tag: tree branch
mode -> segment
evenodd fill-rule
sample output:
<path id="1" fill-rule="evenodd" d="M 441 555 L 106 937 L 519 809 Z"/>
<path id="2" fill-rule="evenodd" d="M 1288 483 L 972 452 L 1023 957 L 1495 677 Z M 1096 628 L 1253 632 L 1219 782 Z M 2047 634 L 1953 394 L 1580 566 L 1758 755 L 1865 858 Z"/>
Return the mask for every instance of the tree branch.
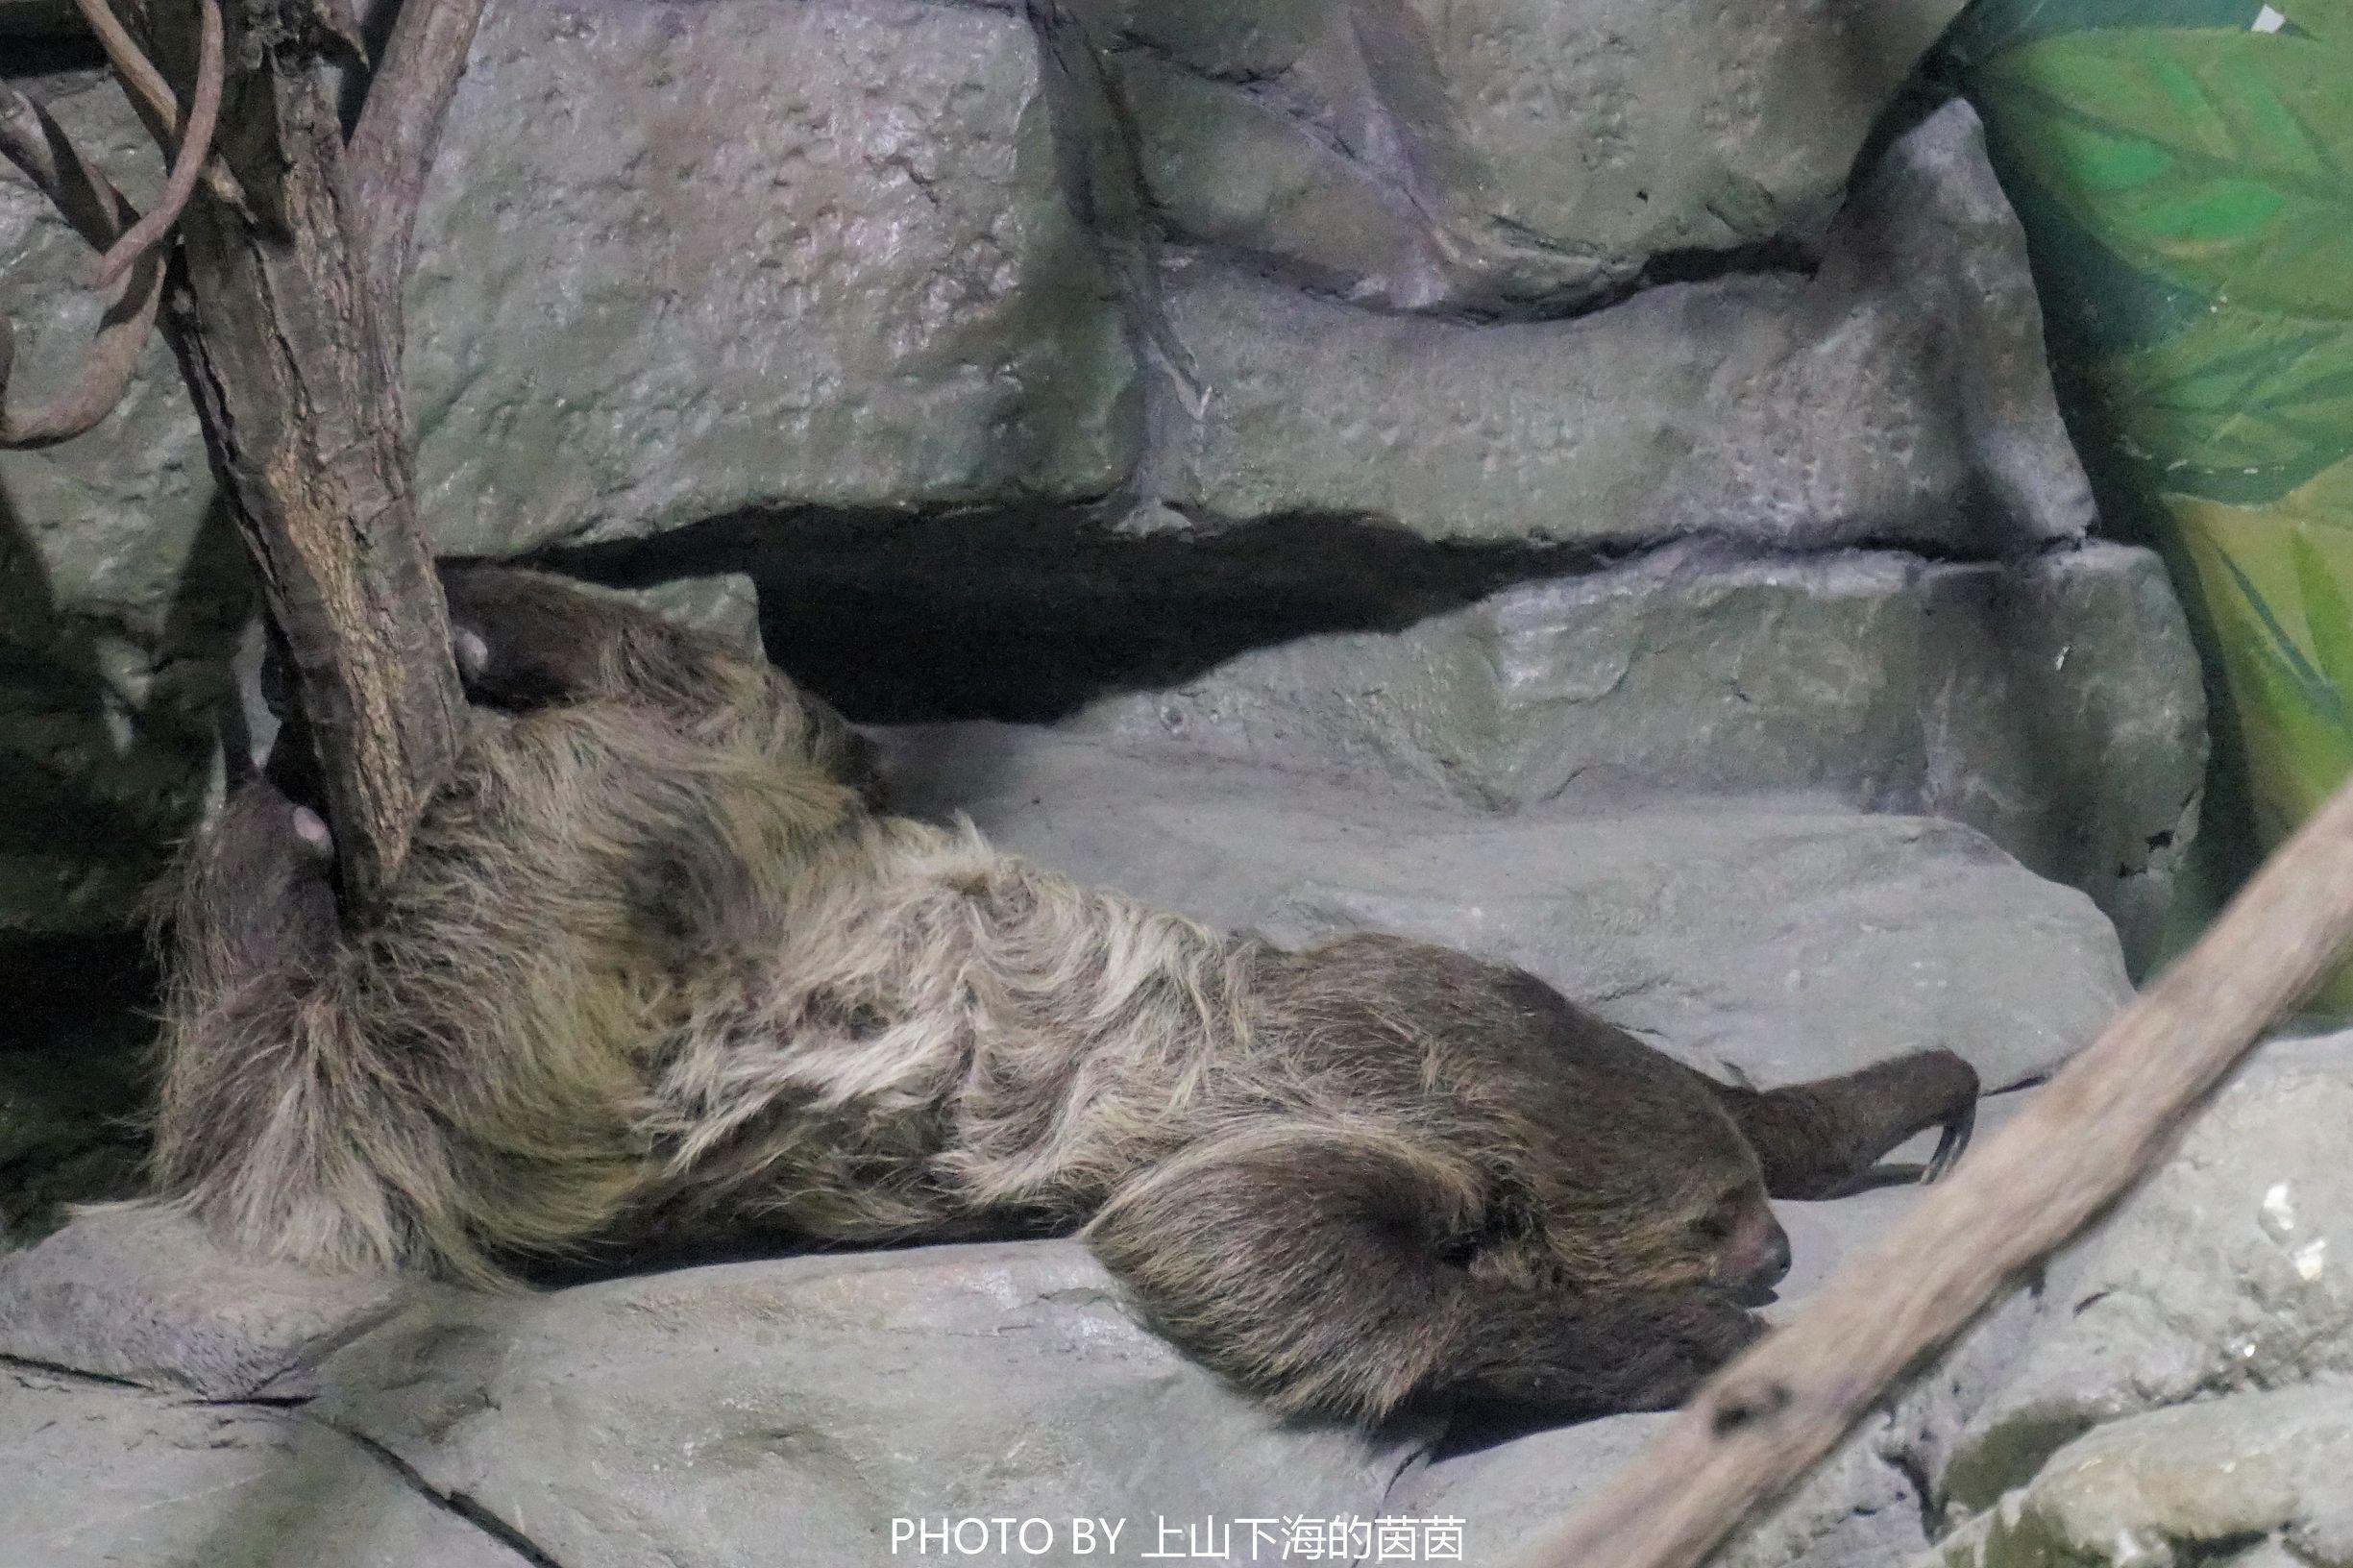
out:
<path id="1" fill-rule="evenodd" d="M 102 252 L 139 218 L 136 209 L 79 149 L 54 118 L 17 90 L 0 83 L 0 151 L 26 175 L 91 248 Z"/>
<path id="2" fill-rule="evenodd" d="M 0 315 L 0 449 L 30 449 L 55 444 L 92 429 L 119 403 L 136 368 L 162 298 L 165 268 L 160 257 L 153 257 L 105 314 L 92 349 L 71 387 L 52 402 L 25 411 L 6 406 L 13 356 L 13 328 L 5 315 Z M 139 222 L 133 207 L 93 168 L 56 123 L 16 90 L 0 86 L 0 151 L 27 174 L 93 248 L 103 249 Z"/>
<path id="3" fill-rule="evenodd" d="M 346 168 L 349 188 L 360 227 L 357 241 L 368 278 L 374 281 L 370 300 L 380 342 L 397 347 L 403 340 L 401 282 L 404 277 L 414 223 L 449 104 L 463 74 L 485 0 L 404 0 L 370 86 L 349 147 Z"/>
<path id="4" fill-rule="evenodd" d="M 418 816 L 454 753 L 460 702 L 441 592 L 412 491 L 394 346 L 380 339 L 375 295 L 399 286 L 367 274 L 355 246 L 361 227 L 346 185 L 340 125 L 321 66 L 327 51 L 343 47 L 304 0 L 253 0 L 232 12 L 227 93 L 235 123 L 217 149 L 246 197 L 241 208 L 206 190 L 190 203 L 179 233 L 194 310 L 184 357 L 208 448 L 255 562 L 288 657 L 332 823 L 347 918 L 364 923 L 402 863 Z M 149 14 L 164 68 L 191 69 L 190 15 L 160 6 Z"/>
<path id="5" fill-rule="evenodd" d="M 2331 968 L 2353 935 L 2353 784 L 2346 785 L 2272 856 L 2194 948 L 2032 1099 L 2003 1133 L 1980 1145 L 1876 1250 L 1841 1271 L 1812 1307 L 1710 1380 L 1660 1439 L 1579 1513 L 1528 1568 L 1692 1568 L 1755 1506 L 1782 1492 L 1834 1446 L 1895 1380 L 1969 1322 L 2016 1274 L 2070 1238 L 2156 1161 L 2183 1121 L 2273 1019 Z"/>
<path id="6" fill-rule="evenodd" d="M 141 256 L 159 244 L 182 214 L 208 157 L 222 99 L 224 86 L 223 27 L 219 0 L 199 0 L 200 33 L 194 99 L 160 198 L 153 210 L 119 236 L 101 257 L 95 275 L 102 287 L 114 282 Z"/>

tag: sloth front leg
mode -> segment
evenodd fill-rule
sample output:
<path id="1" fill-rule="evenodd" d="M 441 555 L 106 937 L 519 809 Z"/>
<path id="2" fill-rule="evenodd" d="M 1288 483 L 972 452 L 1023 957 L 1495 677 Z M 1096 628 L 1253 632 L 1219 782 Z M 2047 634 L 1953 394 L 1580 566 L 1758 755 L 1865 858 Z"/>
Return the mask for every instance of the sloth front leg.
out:
<path id="1" fill-rule="evenodd" d="M 1117 1189 L 1084 1235 L 1162 1332 L 1215 1369 L 1267 1395 L 1278 1407 L 1374 1421 L 1413 1404 L 1506 1404 L 1563 1416 L 1671 1407 L 1762 1329 L 1721 1289 L 1624 1292 L 1594 1298 L 1481 1283 L 1456 1254 L 1455 1238 L 1477 1229 L 1480 1175 L 1439 1149 L 1355 1125 L 1342 1130 L 1280 1121 L 1197 1145 Z"/>
<path id="2" fill-rule="evenodd" d="M 870 806 L 880 806 L 882 792 L 873 747 L 829 705 L 765 664 L 743 656 L 723 642 L 598 591 L 543 573 L 486 565 L 444 564 L 441 576 L 449 603 L 456 662 L 470 700 L 515 714 L 582 702 L 613 701 L 659 715 L 697 741 L 749 744 L 814 766 L 853 790 Z"/>
<path id="3" fill-rule="evenodd" d="M 1778 1198 L 1831 1198 L 1862 1185 L 1886 1152 L 1930 1126 L 1944 1129 L 1939 1144 L 1921 1176 L 1935 1181 L 1962 1155 L 1973 1132 L 1979 1084 L 1975 1070 L 1952 1051 L 1929 1049 L 1846 1074 L 1762 1091 L 1707 1081 L 1758 1157 L 1769 1194 Z"/>
<path id="4" fill-rule="evenodd" d="M 341 937 L 332 880 L 333 848 L 327 824 L 318 813 L 291 797 L 275 773 L 263 773 L 237 789 L 214 823 L 184 850 L 158 910 L 172 954 L 167 1010 L 179 1027 L 198 1026 L 219 1009 L 282 997 L 290 1006 L 302 984 L 332 957 Z"/>

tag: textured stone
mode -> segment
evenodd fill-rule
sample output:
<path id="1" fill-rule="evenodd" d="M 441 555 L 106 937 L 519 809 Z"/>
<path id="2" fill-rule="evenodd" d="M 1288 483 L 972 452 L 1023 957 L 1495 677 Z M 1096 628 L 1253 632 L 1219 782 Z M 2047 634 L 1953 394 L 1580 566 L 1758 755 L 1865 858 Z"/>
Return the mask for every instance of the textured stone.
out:
<path id="1" fill-rule="evenodd" d="M 1336 290 L 1393 306 L 1570 305 L 1634 279 L 1654 258 L 1819 238 L 1869 130 L 1918 57 L 1959 7 L 1949 0 L 1874 7 L 1748 8 L 1507 0 L 1467 7 L 1435 0 L 1261 0 L 1244 9 L 1205 0 L 1096 0 L 1081 8 L 1122 98 L 1149 198 L 1179 239 L 1246 250 Z"/>
<path id="2" fill-rule="evenodd" d="M 272 1489 L 237 1516 L 236 1549 L 313 1552 L 254 1562 L 458 1560 L 411 1556 L 378 1482 L 395 1480 L 489 1533 L 567 1568 L 704 1568 L 765 1559 L 788 1540 L 797 1560 L 859 1568 L 914 1555 L 892 1545 L 894 1521 L 1008 1517 L 1054 1521 L 1054 1543 L 1003 1560 L 1081 1562 L 1067 1525 L 1077 1515 L 1121 1526 L 1119 1556 L 1138 1556 L 1203 1519 L 1460 1521 L 1465 1561 L 1512 1562 L 1655 1433 L 1662 1417 L 1636 1415 L 1518 1434 L 1459 1429 L 1435 1451 L 1436 1428 L 1409 1421 L 1381 1433 L 1275 1418 L 1136 1324 L 1100 1268 L 1069 1240 L 944 1246 L 708 1265 L 523 1296 L 410 1291 L 396 1301 L 334 1305 L 330 1284 L 220 1261 L 170 1230 L 86 1215 L 47 1247 L 46 1294 L 151 1300 L 148 1314 L 83 1309 L 74 1335 L 32 1343 L 0 1328 L 0 1456 L 45 1489 L 27 1521 L 60 1533 L 27 1568 L 79 1568 L 82 1540 L 58 1498 L 129 1495 L 152 1552 L 177 1545 L 216 1515 L 179 1510 L 204 1494 L 186 1453 L 202 1443 L 267 1455 L 286 1488 L 320 1505 L 315 1516 L 282 1520 Z M 1729 1550 L 1725 1568 L 1876 1568 L 1921 1549 L 1917 1458 L 1960 1422 L 2017 1346 L 2020 1300 L 2001 1310 Z M 1828 1204 L 1779 1204 L 1796 1260 L 1773 1316 L 1786 1316 L 1917 1201 L 1919 1188 L 1900 1185 Z M 304 1424 L 246 1406 L 218 1414 L 24 1370 L 26 1360 L 300 1405 Z M 307 1314 L 311 1322 L 250 1363 L 285 1369 L 196 1382 L 189 1348 Z M 221 1557 L 137 1556 L 137 1561 L 245 1564 L 224 1543 Z M 232 1469 L 213 1476 L 223 1489 L 282 1484 Z M 1238 1536 L 1231 1561 L 1283 1560 Z M 0 1269 L 0 1304 L 20 1297 L 25 1276 Z M 148 1271 L 176 1280 L 167 1301 L 137 1281 Z M 1998 1097 L 1983 1115 L 1992 1132 L 2010 1109 Z M 175 1324 L 159 1357 L 157 1325 Z"/>
<path id="3" fill-rule="evenodd" d="M 744 509 L 807 505 L 901 508 L 1094 495 L 1120 482 L 1130 460 L 1132 355 L 1091 245 L 1061 200 L 1035 37 L 1016 13 L 913 0 L 743 0 L 707 4 L 572 1 L 492 8 L 453 108 L 424 208 L 407 296 L 409 374 L 423 494 L 445 547 L 501 554 L 542 543 L 631 536 Z"/>
<path id="4" fill-rule="evenodd" d="M 388 1310 L 397 1287 L 380 1278 L 315 1276 L 278 1262 L 230 1254 L 186 1219 L 158 1208 L 129 1206 L 86 1213 L 35 1247 L 0 1258 L 0 1356 L 213 1399 L 242 1399 L 265 1392 L 277 1398 L 306 1391 L 304 1354 Z"/>
<path id="5" fill-rule="evenodd" d="M 1377 518 L 1432 540 L 1623 546 L 1700 533 L 1782 548 L 1918 541 L 1967 554 L 2002 554 L 2082 534 L 2093 515 L 2087 483 L 2058 424 L 2022 235 L 1992 176 L 1973 111 L 1955 102 L 1898 140 L 1831 235 L 1815 277 L 1765 276 L 1658 287 L 1575 321 L 1486 325 L 1385 314 L 1293 290 L 1216 260 L 1179 261 L 1166 281 L 1165 312 L 1197 390 L 1168 439 L 1166 497 L 1183 515 L 1228 522 L 1299 515 Z"/>
<path id="6" fill-rule="evenodd" d="M 1128 747 L 1193 752 L 1308 772 L 1434 803 L 1510 812 L 1585 812 L 1667 796 L 1813 791 L 1866 809 L 1941 815 L 1978 827 L 2033 870 L 2092 894 L 2140 957 L 2155 939 L 2181 849 L 2194 830 L 2205 755 L 2203 690 L 2186 625 L 2154 555 L 2098 543 L 2009 564 L 1936 564 L 1890 551 L 1750 560 L 1682 546 L 1587 576 L 1519 586 L 1396 633 L 1362 631 L 1309 636 L 1239 655 L 1175 688 L 1100 699 L 1067 724 Z"/>
<path id="7" fill-rule="evenodd" d="M 316 1413 L 394 1452 L 435 1490 L 463 1494 L 569 1568 L 701 1568 L 774 1558 L 849 1568 L 914 1556 L 912 1540 L 893 1552 L 892 1521 L 982 1516 L 1052 1520 L 1054 1545 L 1034 1555 L 976 1553 L 975 1561 L 1077 1562 L 1068 1522 L 1078 1515 L 1123 1524 L 1116 1556 L 1140 1556 L 1157 1545 L 1156 1522 L 1339 1514 L 1369 1518 L 1420 1439 L 1406 1433 L 1368 1443 L 1348 1428 L 1282 1422 L 1131 1321 L 1100 1268 L 1073 1242 L 1027 1242 L 922 1249 L 717 1266 L 404 1313 L 355 1340 L 326 1362 Z M 1234 1561 L 1278 1560 L 1236 1543 Z"/>
<path id="8" fill-rule="evenodd" d="M 2353 1121 L 2353 1035 L 2273 1041 L 2193 1124 L 2173 1157 L 2096 1229 L 2071 1246 L 2048 1269 L 2049 1317 L 2010 1380 L 1973 1420 L 1939 1484 L 1958 1510 L 1982 1509 L 2028 1480 L 2055 1450 L 2096 1424 L 2231 1390 L 2275 1388 L 2353 1375 L 2353 1278 L 2344 1256 L 2353 1245 L 2353 1172 L 2343 1158 L 2343 1129 Z"/>
<path id="9" fill-rule="evenodd" d="M 889 732 L 886 774 L 901 806 L 932 813 L 968 812 L 1002 847 L 1231 928 L 1256 928 L 1288 943 L 1357 926 L 1393 930 L 1518 964 L 1695 1064 L 1770 1083 L 1850 1069 L 1905 1048 L 1943 1044 L 1971 1059 L 1992 1089 L 2044 1072 L 2090 1038 L 2128 993 L 2113 930 L 2082 894 L 2035 878 L 1969 828 L 1914 818 L 1725 802 L 1584 818 L 1468 820 L 1298 777 L 1275 781 L 1258 771 L 1116 749 L 1032 730 L 975 724 Z"/>
<path id="10" fill-rule="evenodd" d="M 2052 1455 L 2033 1480 L 1943 1541 L 1920 1568 L 2161 1568 L 2173 1563 L 2213 1562 L 2225 1551 L 2231 1564 L 2336 1564 L 2353 1561 L 2353 1492 L 2344 1482 L 2353 1469 L 2353 1384 L 2335 1381 L 2278 1390 L 2242 1393 L 2144 1413 L 2098 1427 Z"/>
<path id="11" fill-rule="evenodd" d="M 0 1364 L 0 1519 L 7 1520 L 5 1556 L 12 1568 L 526 1568 L 532 1559 L 414 1488 L 389 1464 L 352 1440 L 278 1409 L 198 1404 Z"/>

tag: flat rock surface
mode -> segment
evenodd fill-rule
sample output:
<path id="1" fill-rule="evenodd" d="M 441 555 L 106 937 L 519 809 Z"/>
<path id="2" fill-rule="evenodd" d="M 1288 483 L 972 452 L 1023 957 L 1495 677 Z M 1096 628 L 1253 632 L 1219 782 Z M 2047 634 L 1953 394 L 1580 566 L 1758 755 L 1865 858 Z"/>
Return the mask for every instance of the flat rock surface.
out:
<path id="1" fill-rule="evenodd" d="M 295 1396 L 308 1391 L 303 1358 L 388 1308 L 395 1290 L 386 1281 L 324 1277 L 223 1251 L 197 1227 L 165 1210 L 137 1204 L 85 1213 L 32 1248 L 0 1256 L 0 1356 L 215 1400 Z"/>
<path id="2" fill-rule="evenodd" d="M 1991 1090 L 2041 1074 L 2091 1038 L 2127 994 L 2114 930 L 2082 894 L 2032 876 L 1972 829 L 1923 819 L 1731 799 L 1606 817 L 1465 819 L 1296 778 L 1271 783 L 1260 772 L 1004 726 L 962 725 L 890 730 L 885 769 L 903 809 L 939 816 L 964 811 L 1003 848 L 1233 929 L 1254 928 L 1288 945 L 1349 928 L 1384 928 L 1523 966 L 1632 1031 L 1711 1071 L 1741 1071 L 1762 1085 L 1847 1070 L 1900 1051 L 1941 1044 L 1971 1059 Z"/>
<path id="3" fill-rule="evenodd" d="M 1943 816 L 1979 828 L 2035 871 L 2087 892 L 2112 917 L 2136 958 L 2152 943 L 2197 815 L 2205 760 L 2204 698 L 2194 651 L 2159 561 L 2148 551 L 2100 542 L 2010 563 L 1937 563 L 1884 550 L 1757 558 L 1700 545 L 1668 548 L 1595 573 L 1518 585 L 1396 631 L 1333 631 L 1242 652 L 1176 686 L 1097 699 L 1062 726 L 1129 747 L 1250 762 L 1470 813 L 1589 813 L 1695 795 L 1812 790 L 1863 809 Z"/>
<path id="4" fill-rule="evenodd" d="M 261 1407 L 207 1405 L 0 1362 L 0 1520 L 6 1520 L 4 1556 L 12 1568 L 531 1568 L 532 1559 L 415 1487 L 387 1459 L 297 1413 Z"/>

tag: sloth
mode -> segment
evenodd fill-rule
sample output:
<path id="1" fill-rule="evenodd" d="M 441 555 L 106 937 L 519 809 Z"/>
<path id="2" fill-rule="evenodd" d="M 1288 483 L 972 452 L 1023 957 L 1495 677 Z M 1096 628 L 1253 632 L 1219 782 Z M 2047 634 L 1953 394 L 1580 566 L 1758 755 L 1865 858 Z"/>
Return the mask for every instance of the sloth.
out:
<path id="1" fill-rule="evenodd" d="M 1967 1143 L 1978 1080 L 1950 1051 L 1922 1050 L 1843 1076 L 1763 1091 L 1704 1077 L 1516 969 L 1400 937 L 1359 932 L 1296 951 L 1216 930 L 994 851 L 968 825 L 933 826 L 881 810 L 869 747 L 834 712 L 766 664 L 606 596 L 533 572 L 467 566 L 444 570 L 467 702 L 458 760 L 419 821 L 404 864 L 362 927 L 339 919 L 329 836 L 287 741 L 184 853 L 161 911 L 170 959 L 155 1158 L 158 1193 L 238 1245 L 325 1270 L 421 1269 L 489 1285 L 550 1260 L 615 1258 L 684 1237 L 831 1246 L 1076 1233 L 1165 1337 L 1283 1410 L 1374 1422 L 1405 1408 L 1491 1406 L 1565 1418 L 1674 1405 L 1762 1331 L 1754 1311 L 1790 1262 L 1768 1196 L 1834 1196 L 1916 1132 L 1943 1128 L 1931 1176 Z"/>

